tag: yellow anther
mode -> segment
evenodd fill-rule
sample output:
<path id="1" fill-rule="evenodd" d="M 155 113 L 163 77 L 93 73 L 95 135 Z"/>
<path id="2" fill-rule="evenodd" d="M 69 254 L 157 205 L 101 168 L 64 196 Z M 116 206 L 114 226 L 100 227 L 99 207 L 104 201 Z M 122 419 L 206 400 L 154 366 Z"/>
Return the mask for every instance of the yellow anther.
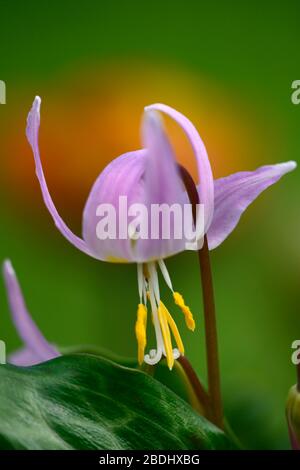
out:
<path id="1" fill-rule="evenodd" d="M 173 295 L 174 300 L 176 305 L 178 305 L 184 314 L 185 316 L 185 321 L 187 326 L 190 330 L 194 331 L 195 327 L 195 323 L 192 312 L 191 311 L 189 307 L 185 304 L 183 296 L 178 292 L 174 292 Z"/>
<path id="2" fill-rule="evenodd" d="M 179 351 L 183 356 L 184 354 L 184 346 L 179 332 L 177 326 L 175 322 L 165 305 L 161 302 L 162 306 L 162 308 L 164 311 L 166 318 L 177 345 Z"/>
<path id="3" fill-rule="evenodd" d="M 144 357 L 144 353 L 146 345 L 146 333 L 147 313 L 147 309 L 145 305 L 141 303 L 138 306 L 137 314 L 137 318 L 135 326 L 135 330 L 138 346 L 138 361 L 140 365 L 143 363 Z"/>
<path id="4" fill-rule="evenodd" d="M 167 316 L 166 316 L 164 304 L 161 301 L 160 304 L 158 308 L 158 315 L 161 327 L 162 334 L 165 348 L 167 363 L 170 370 L 171 370 L 174 364 L 174 359 L 172 345 L 170 332 L 168 324 Z"/>

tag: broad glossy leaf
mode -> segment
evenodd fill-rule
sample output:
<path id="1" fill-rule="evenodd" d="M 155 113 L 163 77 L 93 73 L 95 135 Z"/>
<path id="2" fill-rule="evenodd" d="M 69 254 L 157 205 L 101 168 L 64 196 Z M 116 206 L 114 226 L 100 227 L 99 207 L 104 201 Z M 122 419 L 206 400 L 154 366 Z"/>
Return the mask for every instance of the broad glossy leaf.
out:
<path id="1" fill-rule="evenodd" d="M 232 448 L 231 443 L 223 433 L 193 411 L 191 407 L 169 389 L 156 380 L 142 372 L 124 367 L 94 355 L 79 355 L 65 356 L 30 368 L 21 368 L 9 365 L 0 365 L 0 448 L 31 449 L 191 449 L 217 449 Z"/>
<path id="2" fill-rule="evenodd" d="M 120 356 L 106 349 L 92 345 L 76 345 L 67 347 L 59 348 L 60 352 L 65 355 L 76 354 L 90 354 L 102 357 L 123 366 L 136 369 L 140 369 L 136 358 L 132 358 Z M 164 359 L 153 367 L 153 374 L 157 380 L 164 384 L 188 403 L 189 403 L 189 396 L 176 367 L 175 366 L 171 372 L 169 369 L 166 360 Z"/>

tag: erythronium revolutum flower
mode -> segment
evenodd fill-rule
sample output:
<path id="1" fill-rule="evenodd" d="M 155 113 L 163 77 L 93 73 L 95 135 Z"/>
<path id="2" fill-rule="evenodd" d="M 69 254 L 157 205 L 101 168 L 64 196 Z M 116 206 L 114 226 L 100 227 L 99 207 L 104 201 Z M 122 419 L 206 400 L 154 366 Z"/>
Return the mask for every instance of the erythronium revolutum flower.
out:
<path id="1" fill-rule="evenodd" d="M 45 203 L 58 229 L 68 241 L 81 251 L 99 260 L 111 262 L 137 262 L 139 298 L 136 328 L 139 363 L 145 362 L 151 365 L 156 364 L 164 354 L 171 370 L 175 359 L 185 352 L 174 320 L 161 300 L 160 295 L 157 269 L 159 268 L 168 286 L 172 291 L 175 302 L 183 312 L 189 329 L 194 330 L 195 324 L 191 311 L 179 293 L 174 290 L 164 259 L 185 250 L 185 240 L 172 239 L 143 239 L 133 240 L 128 237 L 102 240 L 97 239 L 96 228 L 98 221 L 96 210 L 100 204 L 112 204 L 118 213 L 119 196 L 127 196 L 128 205 L 135 203 L 142 203 L 148 207 L 152 204 L 184 204 L 188 199 L 180 177 L 175 157 L 162 123 L 159 112 L 167 114 L 181 126 L 190 142 L 196 158 L 200 183 L 198 187 L 199 199 L 204 207 L 204 231 L 207 236 L 209 249 L 213 249 L 220 245 L 234 229 L 242 214 L 253 200 L 265 189 L 279 180 L 283 175 L 296 167 L 295 161 L 262 167 L 252 172 L 241 172 L 214 181 L 206 149 L 195 127 L 185 116 L 166 105 L 154 104 L 145 108 L 142 124 L 142 149 L 126 153 L 111 162 L 98 177 L 92 188 L 83 213 L 83 239 L 79 238 L 70 230 L 57 212 L 48 190 L 41 163 L 38 144 L 38 136 L 40 121 L 40 98 L 36 97 L 28 117 L 27 128 L 27 137 L 33 151 L 37 175 Z M 146 344 L 147 301 L 151 305 L 152 317 L 156 335 L 157 347 L 144 356 Z M 174 337 L 178 348 L 172 349 L 171 332 Z"/>
<path id="2" fill-rule="evenodd" d="M 3 274 L 7 292 L 8 299 L 13 321 L 20 337 L 24 343 L 25 347 L 12 354 L 9 358 L 9 363 L 20 366 L 28 366 L 40 363 L 54 358 L 60 356 L 60 355 L 56 348 L 47 341 L 37 327 L 30 315 L 27 309 L 17 277 L 10 261 L 6 260 L 3 264 Z"/>

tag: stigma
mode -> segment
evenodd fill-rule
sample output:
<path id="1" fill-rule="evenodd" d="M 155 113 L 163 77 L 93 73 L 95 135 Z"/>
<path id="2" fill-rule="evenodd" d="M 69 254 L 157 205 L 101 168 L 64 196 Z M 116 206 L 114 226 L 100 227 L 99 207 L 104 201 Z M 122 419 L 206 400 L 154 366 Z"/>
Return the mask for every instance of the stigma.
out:
<path id="1" fill-rule="evenodd" d="M 190 330 L 194 331 L 195 327 L 195 322 L 191 310 L 185 303 L 183 296 L 178 292 L 174 291 L 170 276 L 163 260 L 142 264 L 138 264 L 137 268 L 138 280 L 139 302 L 135 327 L 138 349 L 138 361 L 140 365 L 144 362 L 150 365 L 156 365 L 164 356 L 171 371 L 175 360 L 184 354 L 184 346 L 178 329 L 175 321 L 165 304 L 161 301 L 158 276 L 158 268 L 172 293 L 174 302 L 181 310 L 184 315 L 186 325 Z M 147 342 L 147 330 L 148 308 L 150 311 L 156 339 L 156 349 L 150 349 L 146 355 L 145 353 Z M 173 341 L 175 341 L 176 347 L 173 348 Z"/>

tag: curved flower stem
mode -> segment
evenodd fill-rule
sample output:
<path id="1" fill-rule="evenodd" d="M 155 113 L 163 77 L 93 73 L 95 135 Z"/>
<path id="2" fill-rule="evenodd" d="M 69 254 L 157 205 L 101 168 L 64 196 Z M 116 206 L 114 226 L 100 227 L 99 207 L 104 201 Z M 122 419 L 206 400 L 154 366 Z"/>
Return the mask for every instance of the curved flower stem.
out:
<path id="1" fill-rule="evenodd" d="M 218 350 L 217 331 L 215 309 L 212 276 L 207 239 L 205 235 L 203 248 L 198 251 L 202 283 L 204 310 L 207 359 L 208 385 L 212 411 L 215 424 L 222 428 L 223 428 L 223 410 L 221 394 L 220 374 L 219 363 Z"/>
<path id="2" fill-rule="evenodd" d="M 300 362 L 297 366 L 297 389 L 300 394 Z"/>
<path id="3" fill-rule="evenodd" d="M 184 385 L 188 398 L 190 404 L 194 410 L 198 412 L 201 416 L 205 416 L 209 419 L 210 414 L 209 411 L 209 398 L 207 393 L 200 382 L 188 361 L 188 360 L 181 356 L 180 358 L 174 361 L 174 368 L 181 380 Z M 139 366 L 138 369 L 147 374 L 153 377 L 155 376 L 156 366 L 154 366 L 143 363 L 143 365 Z M 159 362 L 165 362 L 165 359 L 163 359 Z"/>
<path id="4" fill-rule="evenodd" d="M 220 428 L 224 428 L 223 417 L 223 410 L 221 394 L 220 375 L 218 353 L 217 330 L 212 276 L 207 238 L 205 235 L 203 246 L 198 252 L 201 276 L 204 308 L 206 347 L 208 383 L 208 390 L 210 399 L 212 414 L 212 421 Z M 199 198 L 197 189 L 192 177 L 189 173 L 183 166 L 179 165 L 180 174 L 187 191 L 190 201 L 193 206 L 193 217 L 196 225 L 197 205 L 199 202 Z"/>
<path id="5" fill-rule="evenodd" d="M 187 358 L 184 356 L 180 356 L 175 362 L 176 365 L 181 367 L 184 372 L 191 387 L 198 401 L 201 405 L 202 409 L 202 414 L 209 419 L 211 419 L 211 414 L 210 399 L 208 394 L 201 383 Z"/>
<path id="6" fill-rule="evenodd" d="M 174 363 L 174 367 L 181 379 L 185 386 L 186 391 L 188 396 L 189 402 L 193 409 L 198 412 L 202 416 L 207 416 L 207 410 L 205 404 L 202 399 L 196 391 L 194 385 L 182 364 L 178 359 Z"/>

